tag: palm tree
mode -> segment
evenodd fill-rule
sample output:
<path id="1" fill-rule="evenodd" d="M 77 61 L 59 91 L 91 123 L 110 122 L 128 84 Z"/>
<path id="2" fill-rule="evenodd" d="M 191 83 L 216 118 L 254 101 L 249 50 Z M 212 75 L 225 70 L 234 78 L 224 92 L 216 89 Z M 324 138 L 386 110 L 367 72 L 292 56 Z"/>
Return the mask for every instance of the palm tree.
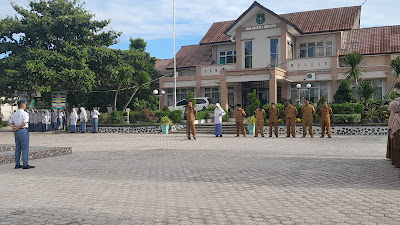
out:
<path id="1" fill-rule="evenodd" d="M 370 101 L 373 97 L 374 95 L 378 93 L 378 89 L 372 82 L 368 80 L 369 81 L 364 81 L 361 83 L 360 84 L 358 91 L 360 97 L 364 102 L 364 104 L 367 108 L 368 106 Z"/>
<path id="2" fill-rule="evenodd" d="M 388 91 L 389 95 L 390 95 L 390 94 L 394 88 L 396 84 L 398 79 L 400 76 L 400 56 L 398 56 L 398 57 L 392 60 L 391 61 L 390 65 L 390 69 L 394 69 L 393 76 L 395 79 L 391 88 L 389 92 Z"/>
<path id="3" fill-rule="evenodd" d="M 354 81 L 356 85 L 356 89 L 357 91 L 359 81 L 364 79 L 362 72 L 365 72 L 360 68 L 366 64 L 366 62 L 363 56 L 363 55 L 358 52 L 349 52 L 343 59 L 343 65 L 350 68 L 347 72 L 343 73 L 346 75 L 346 79 L 350 81 L 350 82 Z"/>

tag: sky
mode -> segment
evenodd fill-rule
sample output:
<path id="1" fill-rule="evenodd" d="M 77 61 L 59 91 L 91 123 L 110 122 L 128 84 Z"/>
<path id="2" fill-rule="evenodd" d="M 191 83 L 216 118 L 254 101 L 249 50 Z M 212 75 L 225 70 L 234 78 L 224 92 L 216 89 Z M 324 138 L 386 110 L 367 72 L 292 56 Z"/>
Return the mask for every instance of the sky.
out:
<path id="1" fill-rule="evenodd" d="M 109 28 L 123 33 L 119 39 L 119 43 L 112 48 L 129 49 L 129 38 L 144 38 L 147 43 L 147 50 L 154 57 L 162 59 L 173 58 L 173 0 L 80 0 L 80 2 L 85 4 L 84 7 L 96 15 L 95 20 L 110 19 L 111 21 Z M 176 51 L 183 45 L 193 45 L 198 44 L 201 39 L 214 22 L 233 20 L 237 19 L 244 11 L 248 9 L 254 0 L 175 0 L 176 8 Z M 361 12 L 361 27 L 369 27 L 395 25 L 400 25 L 400 17 L 398 0 L 368 0 L 363 6 Z M 361 5 L 365 0 L 258 0 L 259 3 L 278 14 L 322 9 Z M 0 18 L 10 15 L 15 15 L 15 11 L 11 8 L 9 0 L 0 0 Z M 27 6 L 30 0 L 12 0 L 17 4 L 23 6 Z"/>

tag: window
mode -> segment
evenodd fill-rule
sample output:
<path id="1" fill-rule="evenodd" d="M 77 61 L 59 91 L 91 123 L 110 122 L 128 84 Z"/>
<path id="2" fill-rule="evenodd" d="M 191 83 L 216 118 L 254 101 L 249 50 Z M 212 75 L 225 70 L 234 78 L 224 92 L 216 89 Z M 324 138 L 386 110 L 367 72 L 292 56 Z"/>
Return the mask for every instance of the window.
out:
<path id="1" fill-rule="evenodd" d="M 316 42 L 304 43 L 300 44 L 300 58 L 313 57 L 317 57 L 332 56 L 333 54 L 333 42 L 331 41 L 325 41 L 323 42 Z"/>
<path id="2" fill-rule="evenodd" d="M 252 41 L 248 41 L 246 42 L 245 43 L 245 68 L 252 68 Z"/>
<path id="3" fill-rule="evenodd" d="M 270 64 L 273 68 L 274 67 L 278 66 L 278 56 L 279 58 L 278 42 L 279 42 L 278 39 L 270 39 Z"/>
<path id="4" fill-rule="evenodd" d="M 196 99 L 196 104 L 206 104 L 206 101 L 203 99 Z"/>
<path id="5" fill-rule="evenodd" d="M 329 98 L 329 87 L 327 82 L 308 82 L 311 84 L 311 88 L 306 88 L 306 83 L 301 83 L 302 86 L 303 87 L 299 89 L 296 87 L 297 83 L 292 83 L 291 86 L 291 98 L 296 104 L 300 102 L 302 105 L 306 99 L 310 100 L 312 103 L 316 104 L 321 98 L 325 98 L 327 101 Z"/>
<path id="6" fill-rule="evenodd" d="M 235 63 L 236 63 L 236 51 L 232 51 L 234 50 L 230 51 L 223 51 L 219 52 L 219 54 L 220 64 Z"/>
<path id="7" fill-rule="evenodd" d="M 210 104 L 215 104 L 220 102 L 220 93 L 219 88 L 205 88 L 204 91 L 204 96 L 209 99 Z"/>
<path id="8" fill-rule="evenodd" d="M 189 94 L 189 90 L 190 91 L 194 94 L 194 88 L 184 88 L 180 89 L 177 89 L 176 94 L 177 100 L 177 104 L 179 107 L 179 101 L 185 99 L 186 99 Z M 166 92 L 166 98 L 167 102 L 166 103 L 168 106 L 172 106 L 174 103 L 174 90 L 172 89 L 167 89 Z M 186 103 L 185 104 L 186 106 Z"/>

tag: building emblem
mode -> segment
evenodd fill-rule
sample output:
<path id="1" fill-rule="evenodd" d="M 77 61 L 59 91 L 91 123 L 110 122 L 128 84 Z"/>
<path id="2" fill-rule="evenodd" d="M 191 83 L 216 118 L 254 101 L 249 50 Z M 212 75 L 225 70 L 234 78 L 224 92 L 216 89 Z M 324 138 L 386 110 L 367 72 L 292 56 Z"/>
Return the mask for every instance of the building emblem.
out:
<path id="1" fill-rule="evenodd" d="M 261 14 L 257 14 L 256 20 L 257 24 L 263 24 L 265 21 L 265 14 L 263 13 Z"/>

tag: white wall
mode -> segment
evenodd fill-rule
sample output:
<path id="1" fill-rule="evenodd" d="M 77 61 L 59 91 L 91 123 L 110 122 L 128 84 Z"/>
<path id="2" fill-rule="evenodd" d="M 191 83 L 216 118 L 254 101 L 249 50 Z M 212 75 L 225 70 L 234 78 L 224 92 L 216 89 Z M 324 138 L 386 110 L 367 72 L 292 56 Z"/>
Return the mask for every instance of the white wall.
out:
<path id="1" fill-rule="evenodd" d="M 267 29 L 250 31 L 242 32 L 242 63 L 243 69 L 245 64 L 245 57 L 244 53 L 245 45 L 244 43 L 247 41 L 252 41 L 253 57 L 253 64 L 252 68 L 263 68 L 267 67 L 270 63 L 270 38 L 278 38 L 280 43 L 281 41 L 280 35 L 281 35 L 281 28 L 273 28 L 271 29 Z M 280 44 L 277 45 L 280 52 Z M 280 55 L 278 61 L 280 64 Z"/>

